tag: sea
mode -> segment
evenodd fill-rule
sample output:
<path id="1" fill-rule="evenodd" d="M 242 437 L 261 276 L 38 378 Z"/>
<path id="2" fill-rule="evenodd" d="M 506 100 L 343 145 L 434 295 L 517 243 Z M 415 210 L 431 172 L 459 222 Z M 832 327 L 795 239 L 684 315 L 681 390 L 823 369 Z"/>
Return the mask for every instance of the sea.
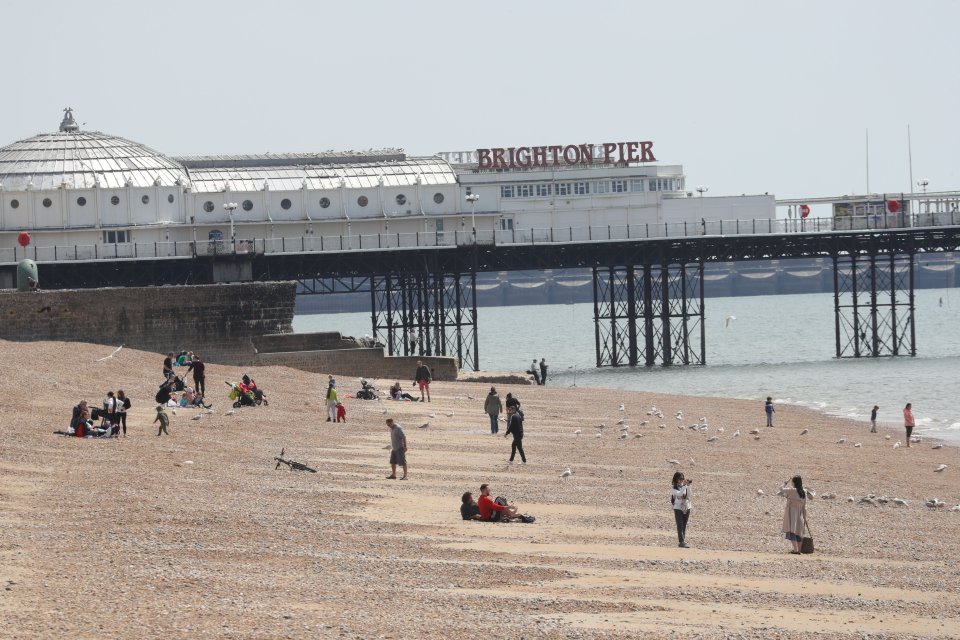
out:
<path id="1" fill-rule="evenodd" d="M 599 387 L 672 394 L 748 399 L 760 403 L 769 395 L 777 405 L 795 405 L 813 408 L 830 415 L 867 421 L 873 405 L 879 405 L 878 423 L 902 426 L 902 408 L 910 401 L 918 424 L 914 433 L 960 443 L 960 400 L 957 383 L 960 372 L 960 288 L 915 290 L 916 357 L 836 358 L 833 293 L 713 298 L 705 299 L 705 366 L 596 367 L 593 303 L 478 308 L 479 368 L 492 371 L 525 371 L 533 358 L 546 358 L 549 387 Z M 334 331 L 358 337 L 371 334 L 371 316 L 369 312 L 296 315 L 293 322 L 295 332 Z"/>

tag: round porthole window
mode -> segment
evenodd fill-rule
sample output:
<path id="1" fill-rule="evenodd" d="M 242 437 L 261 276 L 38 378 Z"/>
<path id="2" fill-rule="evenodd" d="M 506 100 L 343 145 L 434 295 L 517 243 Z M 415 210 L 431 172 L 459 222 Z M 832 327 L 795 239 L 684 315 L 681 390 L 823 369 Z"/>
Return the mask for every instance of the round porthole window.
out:
<path id="1" fill-rule="evenodd" d="M 244 211 L 251 211 L 253 207 L 253 205 L 252 201 L 248 200 L 244 200 L 242 203 L 242 207 Z"/>
<path id="2" fill-rule="evenodd" d="M 86 205 L 87 202 L 85 197 L 82 196 L 77 198 L 77 205 L 82 207 Z"/>
<path id="3" fill-rule="evenodd" d="M 214 211 L 214 204 L 210 201 L 206 201 L 203 205 L 203 210 L 208 213 L 210 213 Z"/>
<path id="4" fill-rule="evenodd" d="M 12 209 L 16 209 L 18 208 L 20 204 L 18 200 L 17 199 L 13 199 L 10 201 L 10 205 Z"/>
<path id="5" fill-rule="evenodd" d="M 118 196 L 115 195 L 111 197 L 110 201 L 112 205 L 117 205 L 121 202 Z"/>
<path id="6" fill-rule="evenodd" d="M 42 203 L 45 208 L 49 208 L 52 204 L 52 200 L 48 198 L 44 198 L 42 202 Z"/>
<path id="7" fill-rule="evenodd" d="M 357 200 L 358 205 L 362 207 L 366 207 L 368 204 L 368 198 L 365 196 L 360 196 Z"/>
<path id="8" fill-rule="evenodd" d="M 169 194 L 167 198 L 168 203 L 174 203 L 175 199 L 174 195 L 173 194 Z"/>
<path id="9" fill-rule="evenodd" d="M 280 204 L 282 209 L 287 210 L 291 208 L 292 204 L 290 200 L 286 198 L 282 200 Z"/>
<path id="10" fill-rule="evenodd" d="M 142 204 L 146 205 L 147 204 L 150 202 L 150 199 L 148 195 L 143 195 L 141 198 L 141 200 Z"/>
<path id="11" fill-rule="evenodd" d="M 330 198 L 324 197 L 319 200 L 319 204 L 321 208 L 327 208 L 329 207 L 331 203 L 329 199 Z"/>
<path id="12" fill-rule="evenodd" d="M 434 202 L 438 204 L 440 204 L 444 202 L 444 195 L 441 193 L 436 193 L 433 197 Z"/>
<path id="13" fill-rule="evenodd" d="M 406 204 L 407 199 L 405 195 L 404 194 L 400 194 L 396 196 L 396 202 L 398 205 L 402 205 Z"/>

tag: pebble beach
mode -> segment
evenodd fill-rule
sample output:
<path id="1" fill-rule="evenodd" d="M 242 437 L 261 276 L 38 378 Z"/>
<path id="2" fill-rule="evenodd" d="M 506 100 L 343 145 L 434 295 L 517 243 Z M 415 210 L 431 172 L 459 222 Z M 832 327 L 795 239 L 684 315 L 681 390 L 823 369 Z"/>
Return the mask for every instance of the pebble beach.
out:
<path id="1" fill-rule="evenodd" d="M 908 450 L 901 425 L 889 424 L 870 434 L 870 425 L 795 407 L 777 406 L 774 428 L 766 428 L 762 404 L 737 400 L 598 389 L 496 384 L 502 398 L 511 391 L 523 402 L 527 465 L 508 465 L 510 440 L 492 436 L 482 404 L 490 383 L 439 381 L 431 385 L 432 403 L 346 400 L 347 423 L 326 423 L 323 402 L 327 376 L 280 367 L 240 368 L 207 363 L 207 390 L 213 413 L 178 408 L 166 436 L 156 436 L 154 397 L 164 356 L 125 348 L 109 359 L 115 347 L 73 343 L 0 341 L 0 425 L 0 638 L 960 638 L 960 509 L 960 458 L 957 447 L 923 438 Z M 52 435 L 68 425 L 71 409 L 81 398 L 98 407 L 110 389 L 132 398 L 126 438 L 84 439 Z M 780 530 L 785 502 L 776 492 L 795 473 L 814 494 L 807 506 L 816 552 L 792 556 Z M 483 484 L 536 518 L 534 524 L 465 522 L 459 516 L 460 495 Z M 669 492 L 670 477 L 678 469 L 695 482 L 686 548 L 678 548 Z M 389 480 L 387 416 L 402 424 L 408 440 L 409 480 Z M 254 377 L 271 405 L 230 411 L 225 382 L 245 373 Z M 316 474 L 274 467 L 281 448 L 287 457 L 318 469 Z M 352 396 L 360 386 L 356 378 L 337 377 L 340 394 Z M 372 380 L 383 392 L 394 380 Z"/>

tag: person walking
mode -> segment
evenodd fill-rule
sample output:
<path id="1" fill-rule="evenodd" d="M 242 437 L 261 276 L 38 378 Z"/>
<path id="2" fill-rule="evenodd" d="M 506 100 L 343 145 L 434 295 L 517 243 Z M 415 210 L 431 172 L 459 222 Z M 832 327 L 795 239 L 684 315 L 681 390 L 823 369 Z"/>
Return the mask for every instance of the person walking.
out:
<path id="1" fill-rule="evenodd" d="M 793 548 L 792 554 L 800 554 L 804 531 L 809 532 L 806 509 L 805 510 L 806 496 L 801 477 L 798 474 L 784 484 L 783 494 L 787 501 L 783 520 L 782 529 L 786 539 L 792 542 Z"/>
<path id="2" fill-rule="evenodd" d="M 335 421 L 337 412 L 336 406 L 338 402 L 338 394 L 333 382 L 331 381 L 328 386 L 325 398 L 326 403 L 327 415 L 326 421 L 331 422 Z"/>
<path id="3" fill-rule="evenodd" d="M 490 419 L 490 424 L 491 434 L 497 434 L 499 430 L 498 416 L 503 412 L 503 404 L 496 391 L 495 387 L 492 386 L 489 393 L 484 402 L 484 410 L 488 415 Z"/>
<path id="4" fill-rule="evenodd" d="M 533 358 L 530 366 L 528 372 L 533 375 L 536 386 L 541 384 L 539 372 L 538 364 L 535 358 Z"/>
<path id="5" fill-rule="evenodd" d="M 671 502 L 675 518 L 679 543 L 678 547 L 687 548 L 690 546 L 685 542 L 685 534 L 687 525 L 692 507 L 690 500 L 692 493 L 690 486 L 693 480 L 686 480 L 684 474 L 680 472 L 675 472 L 672 479 Z"/>
<path id="6" fill-rule="evenodd" d="M 127 412 L 132 405 L 130 399 L 126 397 L 124 390 L 118 390 L 116 397 L 116 411 L 118 419 L 122 427 L 123 436 L 126 437 L 127 433 Z"/>
<path id="7" fill-rule="evenodd" d="M 402 467 L 403 475 L 399 478 L 406 481 L 408 474 L 408 470 L 406 458 L 407 446 L 407 440 L 404 432 L 400 424 L 395 422 L 392 418 L 387 418 L 386 424 L 390 430 L 391 438 L 391 452 L 390 456 L 391 474 L 386 479 L 396 479 L 396 468 L 398 464 Z"/>
<path id="8" fill-rule="evenodd" d="M 907 403 L 903 410 L 904 424 L 906 432 L 906 445 L 909 449 L 911 445 L 911 439 L 913 430 L 915 426 L 915 420 L 912 411 L 912 403 Z"/>
<path id="9" fill-rule="evenodd" d="M 506 394 L 505 405 L 508 409 L 512 406 L 519 411 L 520 408 L 520 401 L 516 397 L 512 395 L 513 394 L 509 392 Z"/>
<path id="10" fill-rule="evenodd" d="M 511 449 L 511 455 L 507 464 L 513 464 L 517 452 L 520 452 L 521 462 L 524 466 L 527 462 L 522 444 L 524 433 L 523 424 L 523 420 L 516 407 L 508 406 L 507 411 L 508 419 L 508 426 L 505 434 L 505 438 L 512 434 L 513 438 Z"/>
<path id="11" fill-rule="evenodd" d="M 775 411 L 772 401 L 772 397 L 767 396 L 764 408 L 766 415 L 766 427 L 773 427 L 773 415 Z"/>
<path id="12" fill-rule="evenodd" d="M 194 355 L 188 366 L 188 372 L 192 372 L 194 383 L 194 387 L 197 393 L 201 396 L 205 396 L 205 365 L 198 355 Z"/>
<path id="13" fill-rule="evenodd" d="M 876 422 L 879 406 L 875 404 L 871 412 L 870 421 L 872 426 L 870 432 L 873 433 L 877 433 L 877 427 Z"/>
<path id="14" fill-rule="evenodd" d="M 159 426 L 157 436 L 164 434 L 169 435 L 167 430 L 169 423 L 169 417 L 167 416 L 163 405 L 159 404 L 156 408 L 157 415 L 153 423 L 160 422 Z"/>
<path id="15" fill-rule="evenodd" d="M 545 386 L 547 378 L 547 370 L 548 366 L 545 361 L 545 358 L 541 358 L 539 365 L 540 373 L 540 385 Z"/>
<path id="16" fill-rule="evenodd" d="M 420 360 L 418 359 L 414 382 L 419 388 L 421 397 L 420 398 L 420 402 L 424 402 L 424 392 L 426 392 L 426 398 L 427 402 L 431 402 L 429 386 L 431 381 L 431 373 L 429 368 Z"/>

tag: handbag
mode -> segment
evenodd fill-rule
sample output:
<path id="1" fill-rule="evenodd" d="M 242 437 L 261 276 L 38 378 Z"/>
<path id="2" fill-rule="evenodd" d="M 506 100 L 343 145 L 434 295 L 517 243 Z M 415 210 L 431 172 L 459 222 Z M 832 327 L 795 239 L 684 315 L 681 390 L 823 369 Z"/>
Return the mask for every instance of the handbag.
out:
<path id="1" fill-rule="evenodd" d="M 809 527 L 805 527 L 807 528 L 807 536 L 802 537 L 801 542 L 801 546 L 800 550 L 801 554 L 810 554 L 814 553 L 814 543 L 811 532 L 809 531 Z"/>

